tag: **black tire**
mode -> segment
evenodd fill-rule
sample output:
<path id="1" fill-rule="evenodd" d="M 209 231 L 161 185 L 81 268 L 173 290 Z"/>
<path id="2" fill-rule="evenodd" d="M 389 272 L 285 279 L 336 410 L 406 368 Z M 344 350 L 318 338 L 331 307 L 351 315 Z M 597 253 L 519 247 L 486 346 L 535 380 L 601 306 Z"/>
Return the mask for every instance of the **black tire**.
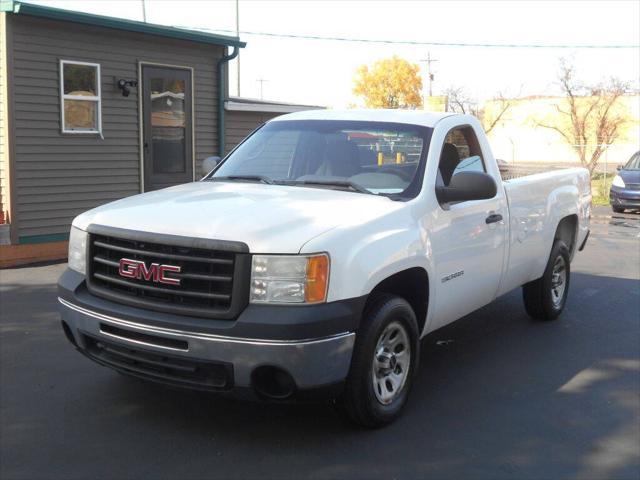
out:
<path id="1" fill-rule="evenodd" d="M 616 206 L 612 206 L 612 208 L 613 212 L 618 213 L 624 213 L 625 209 L 622 207 Z"/>
<path id="2" fill-rule="evenodd" d="M 373 293 L 365 308 L 361 324 L 356 336 L 351 365 L 342 399 L 342 405 L 350 420 L 363 427 L 374 428 L 383 426 L 395 420 L 400 414 L 407 400 L 419 362 L 419 334 L 415 313 L 407 301 L 394 295 Z M 397 391 L 397 395 L 386 405 L 379 401 L 374 391 L 373 380 L 373 366 L 374 354 L 382 333 L 394 322 L 401 324 L 407 334 L 410 347 L 409 356 L 409 365 L 403 385 Z"/>
<path id="3" fill-rule="evenodd" d="M 553 245 L 549 259 L 546 268 L 542 277 L 523 286 L 523 296 L 525 308 L 528 314 L 532 317 L 539 320 L 554 320 L 561 314 L 564 308 L 569 291 L 570 279 L 570 256 L 568 247 L 560 240 L 556 240 Z M 562 294 L 558 299 L 554 300 L 553 284 L 554 268 L 560 257 L 563 261 L 566 272 Z"/>

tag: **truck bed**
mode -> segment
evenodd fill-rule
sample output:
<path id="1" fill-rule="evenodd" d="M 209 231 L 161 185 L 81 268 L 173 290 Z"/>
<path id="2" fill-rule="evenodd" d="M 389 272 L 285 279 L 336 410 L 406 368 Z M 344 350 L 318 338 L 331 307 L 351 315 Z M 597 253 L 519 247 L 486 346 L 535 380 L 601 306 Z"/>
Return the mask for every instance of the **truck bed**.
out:
<path id="1" fill-rule="evenodd" d="M 589 172 L 582 168 L 571 168 L 534 174 L 503 181 L 510 211 L 509 234 L 509 257 L 506 263 L 500 294 L 504 293 L 523 284 L 540 277 L 544 270 L 555 233 L 555 225 L 571 212 L 579 212 L 576 225 L 576 240 L 573 247 L 582 243 L 588 231 L 591 199 Z"/>

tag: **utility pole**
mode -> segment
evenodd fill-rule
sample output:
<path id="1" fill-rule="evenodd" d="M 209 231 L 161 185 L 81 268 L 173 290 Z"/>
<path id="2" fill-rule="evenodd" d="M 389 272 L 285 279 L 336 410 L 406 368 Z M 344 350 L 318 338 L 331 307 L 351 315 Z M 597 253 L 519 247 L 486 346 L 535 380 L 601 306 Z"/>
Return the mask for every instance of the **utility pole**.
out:
<path id="1" fill-rule="evenodd" d="M 431 57 L 430 52 L 427 52 L 427 58 L 419 61 L 427 64 L 427 74 L 429 89 L 429 97 L 432 97 L 433 95 L 432 85 L 434 80 L 434 75 L 432 71 L 431 64 L 438 61 L 438 60 Z"/>
<path id="2" fill-rule="evenodd" d="M 141 0 L 142 4 L 143 20 L 143 21 L 145 24 L 147 20 L 146 15 L 146 5 L 145 0 Z"/>
<path id="3" fill-rule="evenodd" d="M 237 96 L 239 97 L 241 96 L 240 91 L 240 49 L 238 49 L 237 62 Z M 239 39 L 239 0 L 236 0 L 236 35 Z"/>
<path id="4" fill-rule="evenodd" d="M 265 82 L 269 82 L 268 81 L 267 79 L 260 78 L 256 81 L 260 83 L 260 100 L 263 100 L 263 86 Z"/>

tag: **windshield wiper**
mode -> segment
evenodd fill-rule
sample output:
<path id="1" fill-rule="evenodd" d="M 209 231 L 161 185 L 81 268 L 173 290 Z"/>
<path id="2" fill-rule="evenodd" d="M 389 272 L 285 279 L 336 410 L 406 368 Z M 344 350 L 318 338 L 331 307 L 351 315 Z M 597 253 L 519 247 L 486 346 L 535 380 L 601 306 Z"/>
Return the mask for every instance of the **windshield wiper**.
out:
<path id="1" fill-rule="evenodd" d="M 307 185 L 314 186 L 312 185 L 325 186 L 334 186 L 338 187 L 347 188 L 355 191 L 361 193 L 369 194 L 373 194 L 373 193 L 360 185 L 354 182 L 346 180 L 313 180 L 298 180 L 287 182 L 277 182 L 287 185 Z"/>
<path id="2" fill-rule="evenodd" d="M 215 177 L 215 176 L 208 179 L 209 181 L 222 180 L 232 180 L 230 181 L 239 180 L 260 182 L 266 184 L 274 184 L 273 180 L 268 177 L 260 175 L 231 175 L 229 176 L 225 176 Z"/>

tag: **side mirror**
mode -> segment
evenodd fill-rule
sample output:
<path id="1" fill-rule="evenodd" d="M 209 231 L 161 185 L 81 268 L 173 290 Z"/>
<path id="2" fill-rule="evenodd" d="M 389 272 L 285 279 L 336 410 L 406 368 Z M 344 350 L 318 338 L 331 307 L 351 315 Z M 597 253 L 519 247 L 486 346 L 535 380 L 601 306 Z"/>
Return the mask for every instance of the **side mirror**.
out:
<path id="1" fill-rule="evenodd" d="M 204 159 L 201 166 L 201 172 L 202 176 L 205 176 L 215 168 L 220 161 L 222 159 L 218 156 L 211 156 Z"/>
<path id="2" fill-rule="evenodd" d="M 495 197 L 497 190 L 496 182 L 493 177 L 486 173 L 474 171 L 464 171 L 454 174 L 448 186 L 436 188 L 436 194 L 437 198 L 440 203 L 446 203 L 475 200 L 489 199 Z"/>
<path id="3" fill-rule="evenodd" d="M 619 171 L 623 169 L 623 166 L 621 165 L 617 165 L 616 170 Z"/>

